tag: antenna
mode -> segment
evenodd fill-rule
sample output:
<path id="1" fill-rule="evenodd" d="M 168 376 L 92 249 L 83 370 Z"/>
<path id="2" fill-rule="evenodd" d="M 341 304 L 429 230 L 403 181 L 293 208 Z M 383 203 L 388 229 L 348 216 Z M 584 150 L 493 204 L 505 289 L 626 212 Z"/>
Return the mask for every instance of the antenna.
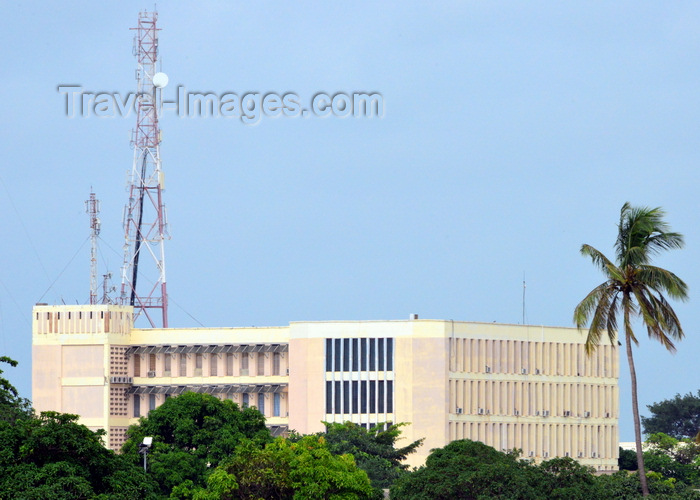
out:
<path id="1" fill-rule="evenodd" d="M 523 287 L 522 308 L 522 324 L 525 325 L 525 306 L 526 286 L 525 276 L 523 272 Z"/>
<path id="2" fill-rule="evenodd" d="M 134 307 L 134 321 L 143 313 L 151 327 L 156 327 L 157 317 L 151 313 L 153 309 L 160 310 L 162 327 L 168 327 L 164 241 L 169 238 L 166 212 L 162 197 L 164 178 L 161 163 L 159 146 L 161 139 L 159 120 L 162 99 L 161 90 L 167 83 L 167 75 L 157 72 L 158 44 L 157 12 L 139 12 L 138 23 L 135 32 L 133 52 L 137 59 L 137 111 L 136 126 L 132 134 L 132 144 L 134 151 L 133 163 L 128 184 L 129 197 L 124 214 L 125 243 L 120 302 Z M 143 284 L 144 270 L 154 271 L 155 283 Z M 141 279 L 137 288 L 137 281 L 140 275 Z"/>
<path id="3" fill-rule="evenodd" d="M 85 201 L 86 208 L 86 212 L 90 217 L 90 227 L 91 231 L 90 235 L 91 245 L 90 286 L 90 296 L 89 303 L 92 305 L 97 304 L 97 238 L 100 233 L 100 219 L 97 217 L 100 211 L 99 202 L 91 188 L 90 198 Z"/>

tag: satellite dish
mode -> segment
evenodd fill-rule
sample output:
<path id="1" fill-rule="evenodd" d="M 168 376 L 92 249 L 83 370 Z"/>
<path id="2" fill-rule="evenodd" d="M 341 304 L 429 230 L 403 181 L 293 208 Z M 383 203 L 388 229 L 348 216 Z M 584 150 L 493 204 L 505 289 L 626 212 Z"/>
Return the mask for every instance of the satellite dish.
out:
<path id="1" fill-rule="evenodd" d="M 158 88 L 162 88 L 166 87 L 169 81 L 169 80 L 168 76 L 164 73 L 162 72 L 158 72 L 153 76 L 152 81 L 153 85 Z"/>

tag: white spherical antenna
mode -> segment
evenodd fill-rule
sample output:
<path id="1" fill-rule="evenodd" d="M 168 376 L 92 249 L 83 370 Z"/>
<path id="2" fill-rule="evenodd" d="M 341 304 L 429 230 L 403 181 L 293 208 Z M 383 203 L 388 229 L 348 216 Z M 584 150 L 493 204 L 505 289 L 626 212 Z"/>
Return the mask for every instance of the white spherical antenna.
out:
<path id="1" fill-rule="evenodd" d="M 169 81 L 169 80 L 168 76 L 164 73 L 162 72 L 158 72 L 153 76 L 152 81 L 153 85 L 158 88 L 162 88 L 166 87 Z"/>

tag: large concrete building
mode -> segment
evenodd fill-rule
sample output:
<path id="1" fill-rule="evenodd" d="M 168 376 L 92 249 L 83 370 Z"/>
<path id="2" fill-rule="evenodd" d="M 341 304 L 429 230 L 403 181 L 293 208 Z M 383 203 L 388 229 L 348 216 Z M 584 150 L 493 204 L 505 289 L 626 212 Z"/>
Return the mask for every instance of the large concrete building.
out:
<path id="1" fill-rule="evenodd" d="M 33 311 L 33 402 L 37 411 L 52 410 L 78 414 L 87 427 L 107 429 L 108 447 L 118 449 L 124 441 L 127 427 L 174 395 L 189 390 L 208 393 L 246 405 L 256 406 L 265 416 L 273 433 L 280 434 L 291 428 L 303 434 L 323 430 L 323 422 L 353 421 L 368 426 L 388 421 L 411 423 L 402 430 L 407 440 L 425 438 L 424 446 L 410 460 L 411 466 L 423 463 L 430 450 L 462 437 L 478 440 L 499 449 L 521 448 L 524 456 L 538 460 L 567 455 L 601 471 L 617 470 L 618 447 L 618 346 L 603 345 L 589 358 L 584 351 L 584 337 L 577 329 L 433 320 L 298 322 L 281 327 L 135 329 L 132 307 L 107 305 L 77 306 L 36 305 Z"/>

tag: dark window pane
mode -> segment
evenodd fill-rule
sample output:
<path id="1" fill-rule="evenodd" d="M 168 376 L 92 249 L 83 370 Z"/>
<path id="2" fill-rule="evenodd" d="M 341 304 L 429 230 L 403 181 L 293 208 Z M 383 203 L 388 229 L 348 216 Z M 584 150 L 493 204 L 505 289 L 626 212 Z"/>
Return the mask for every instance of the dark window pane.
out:
<path id="1" fill-rule="evenodd" d="M 367 339 L 363 338 L 361 339 L 360 340 L 360 359 L 361 361 L 360 366 L 360 370 L 362 371 L 366 371 L 367 369 Z"/>
<path id="2" fill-rule="evenodd" d="M 369 371 L 375 371 L 376 369 L 376 351 L 375 349 L 376 339 L 369 339 Z"/>
<path id="3" fill-rule="evenodd" d="M 393 413 L 393 381 L 387 381 L 386 384 L 387 384 L 387 388 L 386 409 L 387 413 Z"/>
<path id="4" fill-rule="evenodd" d="M 341 398 L 340 381 L 336 381 L 334 384 L 335 393 L 334 396 L 334 413 L 339 414 L 341 413 Z"/>
<path id="5" fill-rule="evenodd" d="M 384 340 L 384 338 L 377 339 L 378 349 L 378 370 L 382 371 L 383 369 L 384 371 Z"/>
<path id="6" fill-rule="evenodd" d="M 341 360 L 340 356 L 341 352 L 341 339 L 335 339 L 334 346 L 334 371 L 341 371 L 341 364 L 340 360 Z"/>
<path id="7" fill-rule="evenodd" d="M 388 338 L 387 340 L 386 338 L 386 358 L 387 370 L 392 372 L 393 368 L 393 340 L 392 338 Z"/>
<path id="8" fill-rule="evenodd" d="M 360 410 L 362 414 L 367 413 L 367 381 L 362 381 L 360 382 L 361 386 L 360 399 L 361 404 L 361 408 Z"/>
<path id="9" fill-rule="evenodd" d="M 352 371 L 357 371 L 358 369 L 358 339 L 352 339 Z"/>
<path id="10" fill-rule="evenodd" d="M 326 360 L 326 371 L 332 371 L 332 339 L 326 339 L 326 354 L 325 352 Z"/>
<path id="11" fill-rule="evenodd" d="M 343 413 L 346 414 L 350 413 L 350 381 L 343 381 Z"/>
<path id="12" fill-rule="evenodd" d="M 378 381 L 378 413 L 384 413 L 384 381 Z"/>
<path id="13" fill-rule="evenodd" d="M 343 339 L 343 371 L 349 371 L 350 369 L 350 363 L 349 359 L 350 351 L 350 339 L 345 338 L 347 339 Z"/>
<path id="14" fill-rule="evenodd" d="M 328 414 L 332 413 L 332 382 L 330 381 L 326 381 L 326 413 Z"/>
<path id="15" fill-rule="evenodd" d="M 358 400 L 359 396 L 358 391 L 359 389 L 358 384 L 359 386 L 358 381 L 352 381 L 352 413 L 357 415 L 358 411 Z"/>
<path id="16" fill-rule="evenodd" d="M 369 413 L 376 413 L 376 381 L 369 381 Z"/>

